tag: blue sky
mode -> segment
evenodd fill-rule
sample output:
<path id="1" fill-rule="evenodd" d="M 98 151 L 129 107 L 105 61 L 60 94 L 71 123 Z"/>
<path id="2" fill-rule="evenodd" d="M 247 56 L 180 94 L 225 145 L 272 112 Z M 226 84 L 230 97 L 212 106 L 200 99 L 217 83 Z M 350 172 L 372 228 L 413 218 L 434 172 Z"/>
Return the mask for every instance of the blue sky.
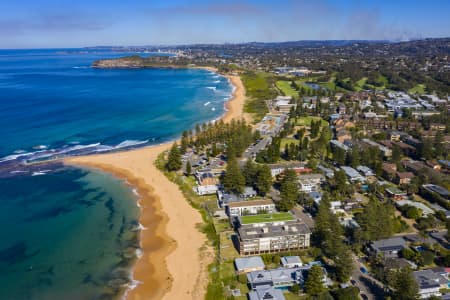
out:
<path id="1" fill-rule="evenodd" d="M 202 43 L 215 43 L 261 41 L 265 42 L 297 40 L 348 39 L 379 39 L 400 40 L 430 37 L 450 37 L 450 0 L 381 0 L 377 1 L 351 0 L 346 1 L 330 0 L 230 0 L 226 1 L 184 0 L 127 0 L 6 0 L 0 2 L 0 48 L 76 47 L 102 45 L 140 45 Z"/>

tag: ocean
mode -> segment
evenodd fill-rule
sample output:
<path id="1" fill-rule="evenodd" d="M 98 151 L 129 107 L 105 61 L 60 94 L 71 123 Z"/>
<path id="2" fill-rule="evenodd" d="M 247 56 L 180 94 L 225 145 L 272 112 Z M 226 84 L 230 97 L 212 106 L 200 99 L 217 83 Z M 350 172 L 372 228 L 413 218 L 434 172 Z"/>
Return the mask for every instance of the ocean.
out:
<path id="1" fill-rule="evenodd" d="M 102 50 L 70 49 L 39 49 L 35 50 L 0 50 L 0 283 L 0 299 L 112 299 L 120 295 L 131 284 L 130 269 L 139 253 L 139 210 L 136 203 L 136 196 L 127 184 L 105 173 L 59 165 L 24 167 L 22 163 L 31 163 L 64 156 L 113 151 L 160 143 L 178 137 L 184 129 L 194 128 L 196 124 L 215 119 L 224 113 L 224 102 L 231 96 L 232 88 L 226 78 L 205 70 L 193 69 L 180 69 L 104 70 L 90 68 L 95 59 L 118 57 L 133 54 Z"/>

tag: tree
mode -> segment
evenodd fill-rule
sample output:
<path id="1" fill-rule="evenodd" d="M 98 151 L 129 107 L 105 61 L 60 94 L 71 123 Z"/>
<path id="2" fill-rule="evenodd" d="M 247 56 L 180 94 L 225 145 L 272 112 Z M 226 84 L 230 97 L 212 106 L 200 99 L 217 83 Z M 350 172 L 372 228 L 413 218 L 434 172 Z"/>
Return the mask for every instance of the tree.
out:
<path id="1" fill-rule="evenodd" d="M 255 164 L 251 159 L 248 159 L 242 170 L 242 173 L 245 178 L 246 185 L 249 186 L 254 186 L 256 183 L 256 178 L 258 170 L 256 165 Z"/>
<path id="2" fill-rule="evenodd" d="M 187 148 L 189 144 L 188 131 L 183 131 L 181 141 L 181 145 L 180 147 L 181 153 L 185 153 Z"/>
<path id="3" fill-rule="evenodd" d="M 394 229 L 393 218 L 394 220 L 394 209 L 391 205 L 386 203 L 382 203 L 376 199 L 371 198 L 362 213 L 356 215 L 356 219 L 360 227 L 362 234 L 362 238 L 367 241 L 373 240 L 377 240 L 390 237 L 393 233 Z"/>
<path id="4" fill-rule="evenodd" d="M 354 286 L 353 286 L 342 289 L 339 289 L 334 292 L 334 296 L 336 300 L 358 300 L 360 299 L 359 294 L 360 292 L 358 288 Z"/>
<path id="5" fill-rule="evenodd" d="M 176 171 L 180 169 L 182 165 L 181 156 L 181 154 L 178 148 L 178 146 L 176 142 L 174 142 L 169 152 L 168 159 L 166 166 L 166 168 L 170 171 Z"/>
<path id="6" fill-rule="evenodd" d="M 395 273 L 393 280 L 393 286 L 394 290 L 393 295 L 393 299 L 400 300 L 414 300 L 419 299 L 418 293 L 419 289 L 418 290 L 418 285 L 414 277 L 410 268 L 406 267 L 401 269 Z"/>
<path id="7" fill-rule="evenodd" d="M 400 162 L 402 154 L 402 151 L 399 146 L 394 144 L 392 150 L 392 154 L 391 161 L 394 163 Z"/>
<path id="8" fill-rule="evenodd" d="M 336 271 L 336 276 L 338 281 L 342 283 L 347 282 L 350 278 L 354 267 L 351 250 L 347 249 L 346 249 L 340 253 L 335 259 Z"/>
<path id="9" fill-rule="evenodd" d="M 443 133 L 440 131 L 439 130 L 436 134 L 434 141 L 434 145 L 435 155 L 436 157 L 440 157 L 442 156 L 444 152 L 444 148 L 442 144 L 443 142 Z"/>
<path id="10" fill-rule="evenodd" d="M 294 170 L 289 169 L 285 171 L 285 175 L 281 183 L 281 188 L 280 186 L 281 194 L 280 192 L 281 199 L 279 203 L 279 209 L 283 211 L 287 211 L 291 209 L 296 203 L 299 197 L 299 192 L 297 182 L 297 176 Z"/>
<path id="11" fill-rule="evenodd" d="M 323 284 L 323 275 L 324 275 L 321 267 L 317 265 L 315 265 L 309 270 L 305 284 L 305 292 L 312 296 L 317 296 L 321 294 L 321 293 L 325 291 L 325 288 Z"/>
<path id="12" fill-rule="evenodd" d="M 431 265 L 433 263 L 435 256 L 433 252 L 429 251 L 425 251 L 423 252 L 422 252 L 420 256 L 421 256 L 420 261 L 421 265 Z"/>
<path id="13" fill-rule="evenodd" d="M 293 284 L 295 285 L 291 286 L 291 292 L 296 295 L 300 292 L 300 288 L 298 284 Z"/>
<path id="14" fill-rule="evenodd" d="M 190 175 L 192 173 L 192 169 L 191 165 L 189 161 L 187 161 L 186 164 L 185 168 L 186 174 L 186 175 Z"/>
<path id="15" fill-rule="evenodd" d="M 323 251 L 326 256 L 334 260 L 338 255 L 342 253 L 343 249 L 342 236 L 342 228 L 336 215 L 331 212 L 330 207 L 329 199 L 327 194 L 324 194 L 321 201 L 319 205 L 318 212 L 316 216 L 316 224 L 314 228 L 314 238 L 316 242 Z"/>
<path id="16" fill-rule="evenodd" d="M 258 191 L 262 196 L 266 195 L 269 191 L 272 185 L 272 177 L 270 168 L 266 165 L 261 165 L 263 166 L 258 167 L 257 174 L 256 187 Z"/>
<path id="17" fill-rule="evenodd" d="M 432 142 L 428 140 L 423 140 L 420 148 L 420 152 L 421 156 L 427 160 L 431 159 L 433 155 L 432 144 Z"/>
<path id="18" fill-rule="evenodd" d="M 240 170 L 239 167 L 237 160 L 234 158 L 230 160 L 229 159 L 227 166 L 225 175 L 223 177 L 223 184 L 225 192 L 241 193 L 243 192 L 245 185 L 245 179 Z"/>
<path id="19" fill-rule="evenodd" d="M 416 207 L 408 205 L 404 210 L 405 216 L 410 219 L 417 219 L 421 217 L 422 215 L 422 210 Z"/>
<path id="20" fill-rule="evenodd" d="M 350 166 L 353 168 L 355 168 L 360 165 L 360 153 L 358 148 L 356 146 L 350 153 Z"/>

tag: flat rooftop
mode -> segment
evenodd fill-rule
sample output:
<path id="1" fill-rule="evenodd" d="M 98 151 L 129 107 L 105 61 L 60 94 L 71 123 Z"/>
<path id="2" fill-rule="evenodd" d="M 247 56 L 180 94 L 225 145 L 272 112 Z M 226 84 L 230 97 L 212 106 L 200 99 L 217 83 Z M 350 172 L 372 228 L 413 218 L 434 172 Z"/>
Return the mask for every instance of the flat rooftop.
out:
<path id="1" fill-rule="evenodd" d="M 273 201 L 269 199 L 264 199 L 266 200 L 255 200 L 236 202 L 230 203 L 229 206 L 230 208 L 237 207 L 243 207 L 254 206 L 267 205 L 271 205 L 275 203 Z"/>
<path id="2" fill-rule="evenodd" d="M 273 223 L 268 223 L 258 227 L 258 226 L 245 225 L 241 226 L 238 230 L 241 240 L 253 239 L 258 238 L 275 237 L 279 237 L 291 235 L 306 234 L 310 234 L 311 232 L 307 225 L 301 222 L 297 221 L 286 221 L 281 224 Z"/>
<path id="3" fill-rule="evenodd" d="M 241 224 L 246 225 L 246 224 L 265 223 L 283 221 L 290 221 L 294 220 L 294 218 L 292 214 L 288 212 L 279 212 L 281 213 L 266 214 L 250 215 L 241 217 Z"/>

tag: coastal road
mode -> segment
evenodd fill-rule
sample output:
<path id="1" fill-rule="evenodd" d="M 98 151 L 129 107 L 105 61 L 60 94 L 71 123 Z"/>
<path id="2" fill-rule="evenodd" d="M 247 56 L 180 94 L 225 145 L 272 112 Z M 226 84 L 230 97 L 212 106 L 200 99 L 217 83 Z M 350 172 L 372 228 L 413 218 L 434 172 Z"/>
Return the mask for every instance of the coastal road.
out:
<path id="1" fill-rule="evenodd" d="M 360 296 L 365 295 L 366 299 L 371 300 L 384 300 L 384 288 L 383 284 L 368 274 L 364 274 L 361 270 L 362 267 L 366 268 L 354 254 L 353 255 L 354 269 L 352 275 L 352 284 L 357 287 L 358 287 L 360 291 Z"/>

